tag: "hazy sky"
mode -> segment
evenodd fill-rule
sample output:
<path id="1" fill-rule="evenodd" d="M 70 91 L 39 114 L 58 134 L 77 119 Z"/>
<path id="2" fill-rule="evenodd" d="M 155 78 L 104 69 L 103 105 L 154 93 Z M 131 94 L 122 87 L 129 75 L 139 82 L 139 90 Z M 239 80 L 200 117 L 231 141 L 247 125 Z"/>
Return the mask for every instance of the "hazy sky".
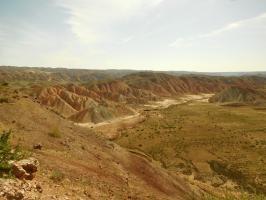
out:
<path id="1" fill-rule="evenodd" d="M 85 68 L 93 68 L 98 69 L 115 68 L 119 69 L 123 68 L 138 69 L 202 71 L 253 71 L 266 70 L 266 0 L 0 0 L 0 65 L 39 66 Z"/>

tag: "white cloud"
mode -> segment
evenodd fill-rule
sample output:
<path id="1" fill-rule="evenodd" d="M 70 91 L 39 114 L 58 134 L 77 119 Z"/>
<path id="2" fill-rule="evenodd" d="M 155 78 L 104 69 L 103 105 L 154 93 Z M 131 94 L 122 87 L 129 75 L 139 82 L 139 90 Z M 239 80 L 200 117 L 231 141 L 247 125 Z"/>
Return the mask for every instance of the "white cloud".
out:
<path id="1" fill-rule="evenodd" d="M 201 39 L 214 37 L 237 29 L 244 28 L 254 23 L 264 21 L 262 20 L 266 20 L 266 13 L 264 13 L 262 14 L 252 18 L 236 21 L 226 25 L 223 27 L 219 29 L 217 29 L 207 33 L 194 36 L 190 37 L 182 38 L 178 38 L 173 42 L 169 44 L 169 46 L 174 47 L 187 45 L 191 43 L 193 41 Z"/>
<path id="2" fill-rule="evenodd" d="M 241 27 L 241 23 L 239 22 L 235 22 L 230 24 L 229 24 L 224 27 L 223 28 L 212 31 L 206 34 L 199 35 L 198 37 L 201 38 L 206 38 L 216 36 L 225 32 L 227 32 L 238 28 Z"/>
<path id="3" fill-rule="evenodd" d="M 70 16 L 67 22 L 71 27 L 72 31 L 75 35 L 81 42 L 86 43 L 100 42 L 108 38 L 108 35 L 114 31 L 116 25 L 120 23 L 130 19 L 132 16 L 145 13 L 146 10 L 154 7 L 160 4 L 164 0 L 99 0 L 95 1 L 89 0 L 56 0 L 58 6 L 65 8 L 69 12 Z"/>
<path id="4" fill-rule="evenodd" d="M 196 39 L 195 37 L 188 37 L 184 38 L 178 38 L 173 42 L 168 45 L 171 47 L 179 47 L 190 46 L 192 41 Z"/>
<path id="5" fill-rule="evenodd" d="M 133 40 L 134 38 L 134 36 L 129 36 L 124 38 L 120 41 L 123 43 L 127 43 Z"/>
<path id="6" fill-rule="evenodd" d="M 253 18 L 247 19 L 242 20 L 231 23 L 220 29 L 218 29 L 206 34 L 200 35 L 201 38 L 208 37 L 212 37 L 229 31 L 234 30 L 239 28 L 244 27 L 255 22 L 261 21 L 266 19 L 266 13 L 264 13 L 260 15 Z"/>

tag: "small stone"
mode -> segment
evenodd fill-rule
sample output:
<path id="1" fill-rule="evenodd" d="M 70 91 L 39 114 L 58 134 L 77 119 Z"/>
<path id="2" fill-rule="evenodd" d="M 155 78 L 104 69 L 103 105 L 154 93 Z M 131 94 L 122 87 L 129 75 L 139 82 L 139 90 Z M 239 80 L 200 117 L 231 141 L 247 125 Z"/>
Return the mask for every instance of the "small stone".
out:
<path id="1" fill-rule="evenodd" d="M 39 193 L 42 193 L 43 191 L 43 190 L 40 184 L 36 184 L 36 188 Z"/>
<path id="2" fill-rule="evenodd" d="M 37 143 L 39 144 L 34 144 L 33 147 L 33 149 L 41 150 L 43 146 L 42 145 L 41 143 Z"/>

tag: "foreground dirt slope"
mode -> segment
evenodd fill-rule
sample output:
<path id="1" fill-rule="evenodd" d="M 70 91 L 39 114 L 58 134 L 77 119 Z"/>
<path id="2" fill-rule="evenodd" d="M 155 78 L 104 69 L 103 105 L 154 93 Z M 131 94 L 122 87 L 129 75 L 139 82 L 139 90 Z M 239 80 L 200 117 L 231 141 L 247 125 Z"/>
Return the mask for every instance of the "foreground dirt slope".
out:
<path id="1" fill-rule="evenodd" d="M 75 126 L 70 122 L 61 118 L 53 112 L 28 98 L 19 97 L 11 103 L 4 103 L 0 104 L 0 126 L 2 130 L 11 128 L 13 131 L 12 140 L 14 145 L 19 144 L 25 149 L 32 153 L 33 156 L 40 160 L 41 168 L 35 180 L 40 183 L 43 189 L 41 199 L 49 199 L 53 198 L 60 199 L 67 197 L 70 199 L 148 199 L 191 199 L 193 195 L 192 189 L 184 180 L 179 177 L 164 170 L 160 165 L 137 154 L 133 154 L 113 143 L 103 140 L 87 129 L 83 129 Z M 32 146 L 37 143 L 42 143 L 44 149 L 40 150 L 32 150 Z M 53 180 L 57 180 L 55 176 L 63 177 L 55 183 Z"/>

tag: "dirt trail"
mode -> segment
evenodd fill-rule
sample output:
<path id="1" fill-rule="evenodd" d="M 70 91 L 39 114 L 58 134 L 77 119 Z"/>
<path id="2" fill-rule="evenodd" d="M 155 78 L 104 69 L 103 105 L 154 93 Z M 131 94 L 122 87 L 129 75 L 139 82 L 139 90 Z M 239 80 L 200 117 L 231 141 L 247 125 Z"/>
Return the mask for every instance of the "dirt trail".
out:
<path id="1" fill-rule="evenodd" d="M 136 114 L 122 117 L 118 117 L 107 121 L 101 122 L 96 124 L 91 122 L 89 123 L 75 123 L 78 125 L 83 127 L 94 128 L 101 127 L 107 125 L 116 124 L 116 123 L 129 121 L 140 117 L 140 113 L 134 113 Z"/>
<path id="2" fill-rule="evenodd" d="M 141 111 L 133 110 L 134 109 L 131 110 L 135 113 L 133 115 L 125 116 L 112 119 L 107 121 L 101 122 L 96 124 L 91 122 L 89 123 L 76 123 L 76 125 L 83 127 L 94 129 L 95 129 L 102 133 L 109 139 L 113 139 L 117 137 L 117 130 L 122 129 L 126 127 L 129 128 L 140 122 L 144 120 L 145 118 L 142 114 L 141 116 Z M 153 102 L 148 102 L 150 103 L 144 105 L 144 108 L 159 109 L 164 109 L 169 107 L 173 105 L 183 104 L 188 102 L 193 101 L 207 102 L 208 100 L 213 94 L 201 94 L 197 95 L 185 95 L 177 99 L 165 99 L 161 101 Z"/>
<path id="3" fill-rule="evenodd" d="M 194 101 L 207 102 L 210 97 L 214 95 L 212 94 L 200 94 L 198 95 L 185 95 L 177 99 L 164 99 L 163 101 L 151 102 L 148 104 L 144 105 L 145 107 L 156 108 L 164 109 L 170 107 L 172 105 L 176 105 L 186 103 L 190 101 Z"/>

